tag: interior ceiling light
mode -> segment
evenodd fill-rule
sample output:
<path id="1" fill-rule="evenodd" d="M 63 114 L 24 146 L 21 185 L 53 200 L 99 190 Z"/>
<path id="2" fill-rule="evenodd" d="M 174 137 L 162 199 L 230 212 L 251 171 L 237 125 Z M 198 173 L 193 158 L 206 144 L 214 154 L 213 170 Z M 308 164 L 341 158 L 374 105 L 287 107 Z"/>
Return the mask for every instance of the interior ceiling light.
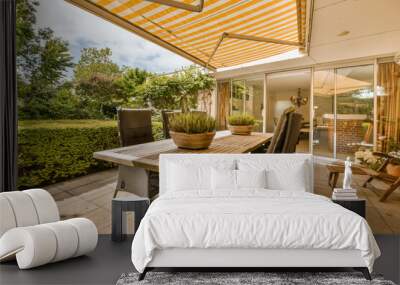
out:
<path id="1" fill-rule="evenodd" d="M 193 12 L 202 12 L 204 5 L 204 0 L 200 0 L 199 4 L 197 5 L 192 5 L 177 1 L 173 0 L 147 0 L 147 1 L 156 3 L 168 6 L 185 10 Z"/>
<path id="2" fill-rule="evenodd" d="M 343 31 L 336 35 L 340 37 L 345 36 L 351 33 L 349 32 L 351 31 L 346 30 L 344 31 Z"/>
<path id="3" fill-rule="evenodd" d="M 385 93 L 385 88 L 382 86 L 376 86 L 376 88 L 375 92 L 376 96 L 387 96 L 386 91 Z"/>

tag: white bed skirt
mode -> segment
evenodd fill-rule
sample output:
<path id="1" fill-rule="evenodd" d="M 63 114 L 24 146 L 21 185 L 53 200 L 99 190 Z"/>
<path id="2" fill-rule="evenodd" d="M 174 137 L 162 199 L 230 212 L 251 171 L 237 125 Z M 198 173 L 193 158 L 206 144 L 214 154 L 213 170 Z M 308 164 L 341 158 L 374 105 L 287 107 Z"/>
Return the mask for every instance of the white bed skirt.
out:
<path id="1" fill-rule="evenodd" d="M 197 249 L 189 248 L 185 249 L 177 248 L 170 248 L 172 249 L 155 250 L 153 259 L 146 267 L 245 267 L 365 267 L 367 266 L 361 255 L 360 250 L 340 250 L 318 249 Z"/>

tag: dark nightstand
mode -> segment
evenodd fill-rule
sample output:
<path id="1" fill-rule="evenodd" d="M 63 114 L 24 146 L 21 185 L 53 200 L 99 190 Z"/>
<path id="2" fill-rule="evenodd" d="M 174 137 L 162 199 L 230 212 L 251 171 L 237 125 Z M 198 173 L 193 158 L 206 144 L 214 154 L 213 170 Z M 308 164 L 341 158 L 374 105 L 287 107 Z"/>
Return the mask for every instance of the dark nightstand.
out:
<path id="1" fill-rule="evenodd" d="M 332 199 L 333 202 L 340 205 L 345 208 L 358 214 L 364 218 L 366 217 L 366 200 L 362 199 L 352 200 L 340 200 Z"/>
<path id="2" fill-rule="evenodd" d="M 124 213 L 128 211 L 133 211 L 135 218 L 134 222 L 135 230 L 136 231 L 150 204 L 150 200 L 148 198 L 136 197 L 128 197 L 124 198 L 114 198 L 112 201 L 112 241 L 120 241 L 124 240 L 127 236 L 123 233 L 126 231 L 127 223 Z"/>

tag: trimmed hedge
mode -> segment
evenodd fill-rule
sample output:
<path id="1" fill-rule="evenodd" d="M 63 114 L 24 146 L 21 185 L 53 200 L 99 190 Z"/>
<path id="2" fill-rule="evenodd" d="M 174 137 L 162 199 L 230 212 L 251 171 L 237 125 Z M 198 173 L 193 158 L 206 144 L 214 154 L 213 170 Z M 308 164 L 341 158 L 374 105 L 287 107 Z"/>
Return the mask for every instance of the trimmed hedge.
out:
<path id="1" fill-rule="evenodd" d="M 108 127 L 50 128 L 20 128 L 18 132 L 18 153 L 18 188 L 23 189 L 43 186 L 67 180 L 72 178 L 113 167 L 111 163 L 104 162 L 93 158 L 93 152 L 108 149 L 120 147 L 117 127 Z M 153 128 L 154 138 L 157 140 L 162 139 L 162 124 L 159 122 L 153 122 Z"/>

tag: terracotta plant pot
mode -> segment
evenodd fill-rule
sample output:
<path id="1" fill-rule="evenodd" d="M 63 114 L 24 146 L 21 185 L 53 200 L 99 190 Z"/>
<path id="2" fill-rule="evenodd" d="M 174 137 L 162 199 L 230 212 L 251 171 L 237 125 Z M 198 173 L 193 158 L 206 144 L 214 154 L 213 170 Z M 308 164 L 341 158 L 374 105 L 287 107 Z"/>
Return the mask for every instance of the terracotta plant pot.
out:
<path id="1" fill-rule="evenodd" d="M 386 167 L 386 172 L 390 175 L 397 177 L 400 177 L 400 165 L 397 165 L 389 163 Z"/>
<path id="2" fill-rule="evenodd" d="M 196 134 L 191 134 L 183 133 L 179 132 L 169 131 L 171 137 L 174 142 L 179 148 L 190 149 L 205 149 L 209 147 L 214 137 L 216 132 L 212 132 Z"/>
<path id="3" fill-rule="evenodd" d="M 232 134 L 237 135 L 250 135 L 252 131 L 253 127 L 253 125 L 228 125 L 228 129 L 230 130 Z"/>

